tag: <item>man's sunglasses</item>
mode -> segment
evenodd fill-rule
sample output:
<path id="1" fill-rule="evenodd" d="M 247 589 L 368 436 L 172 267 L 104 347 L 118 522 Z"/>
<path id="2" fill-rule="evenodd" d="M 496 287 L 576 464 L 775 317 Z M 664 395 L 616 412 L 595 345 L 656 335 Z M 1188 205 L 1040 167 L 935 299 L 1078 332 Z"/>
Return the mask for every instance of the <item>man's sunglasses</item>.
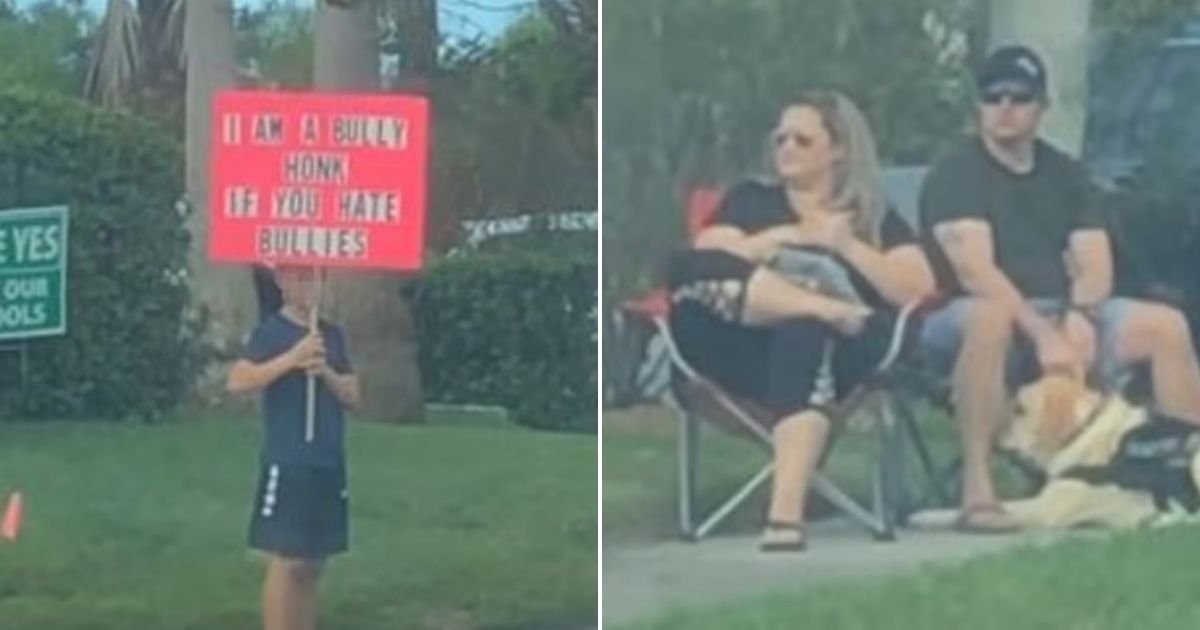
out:
<path id="1" fill-rule="evenodd" d="M 1033 92 L 1013 90 L 996 90 L 998 91 L 984 93 L 981 99 L 983 103 L 990 105 L 997 105 L 1001 104 L 1006 100 L 1011 103 L 1017 105 L 1027 105 L 1037 100 L 1037 96 Z"/>
<path id="2" fill-rule="evenodd" d="M 773 146 L 780 147 L 790 141 L 800 148 L 810 148 L 814 143 L 813 138 L 798 132 L 776 132 L 772 137 Z"/>

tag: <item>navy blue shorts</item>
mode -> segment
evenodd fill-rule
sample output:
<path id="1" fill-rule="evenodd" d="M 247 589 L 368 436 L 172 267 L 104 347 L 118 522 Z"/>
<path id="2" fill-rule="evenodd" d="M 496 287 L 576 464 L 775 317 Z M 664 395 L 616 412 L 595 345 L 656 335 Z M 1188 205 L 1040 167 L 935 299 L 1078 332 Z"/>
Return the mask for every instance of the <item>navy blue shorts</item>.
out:
<path id="1" fill-rule="evenodd" d="M 261 468 L 249 530 L 249 544 L 252 548 L 288 558 L 318 560 L 348 550 L 348 495 L 345 468 L 268 464 Z"/>

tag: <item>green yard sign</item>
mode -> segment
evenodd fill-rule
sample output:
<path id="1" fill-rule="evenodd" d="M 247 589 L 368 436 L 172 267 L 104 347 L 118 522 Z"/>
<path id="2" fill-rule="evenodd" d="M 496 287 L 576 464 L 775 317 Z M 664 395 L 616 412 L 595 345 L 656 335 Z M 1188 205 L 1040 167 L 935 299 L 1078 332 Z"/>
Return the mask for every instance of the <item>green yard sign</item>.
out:
<path id="1" fill-rule="evenodd" d="M 66 330 L 66 283 L 68 231 L 68 209 L 64 206 L 0 210 L 0 341 L 64 334 Z"/>

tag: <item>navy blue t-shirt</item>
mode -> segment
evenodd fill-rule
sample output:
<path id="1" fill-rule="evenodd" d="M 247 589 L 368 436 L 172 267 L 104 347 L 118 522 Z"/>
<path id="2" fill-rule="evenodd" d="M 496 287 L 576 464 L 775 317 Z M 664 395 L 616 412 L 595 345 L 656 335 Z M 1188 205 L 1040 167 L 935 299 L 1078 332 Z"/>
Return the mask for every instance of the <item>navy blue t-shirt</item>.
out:
<path id="1" fill-rule="evenodd" d="M 293 370 L 267 386 L 263 392 L 262 408 L 264 423 L 264 437 L 261 455 L 264 463 L 281 464 L 298 464 L 335 467 L 343 465 L 344 410 L 340 402 L 321 378 L 316 379 L 316 408 L 314 438 L 311 444 L 305 441 L 306 399 L 307 377 L 302 370 Z M 307 328 L 276 312 L 268 317 L 255 329 L 242 353 L 243 358 L 255 363 L 268 361 L 286 352 L 307 334 Z M 341 329 L 323 320 L 319 325 L 329 366 L 340 374 L 353 372 Z"/>

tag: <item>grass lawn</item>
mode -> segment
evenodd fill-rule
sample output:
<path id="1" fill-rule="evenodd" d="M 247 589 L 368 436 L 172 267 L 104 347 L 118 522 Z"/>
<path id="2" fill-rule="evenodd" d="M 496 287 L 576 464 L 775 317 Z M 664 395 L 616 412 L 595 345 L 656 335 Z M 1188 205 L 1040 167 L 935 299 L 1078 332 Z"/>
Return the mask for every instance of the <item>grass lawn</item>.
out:
<path id="1" fill-rule="evenodd" d="M 246 549 L 245 538 L 256 472 L 259 426 L 251 411 L 241 418 L 194 418 L 156 425 L 81 423 L 0 423 L 0 492 L 25 491 L 25 518 L 19 541 L 0 544 L 0 628 L 74 630 L 178 629 L 183 630 L 250 630 L 258 627 L 261 560 Z M 322 582 L 320 627 L 341 630 L 569 627 L 594 622 L 596 607 L 596 441 L 593 437 L 478 426 L 470 419 L 446 418 L 447 423 L 414 428 L 352 422 L 348 430 L 351 488 L 351 551 L 330 561 Z"/>
<path id="2" fill-rule="evenodd" d="M 602 430 L 604 466 L 604 544 L 637 544 L 676 536 L 677 422 L 673 413 L 661 406 L 645 406 L 604 413 Z M 758 444 L 705 425 L 701 431 L 697 501 L 705 514 L 732 493 L 766 462 L 769 454 Z M 877 434 L 848 428 L 842 433 L 826 464 L 825 473 L 847 492 L 865 502 L 870 495 L 870 477 L 878 450 Z M 921 411 L 922 430 L 938 466 L 945 466 L 958 455 L 957 432 L 950 417 L 929 409 Z M 761 525 L 769 497 L 765 486 L 714 532 L 718 534 L 755 532 Z M 1000 491 L 1014 494 L 1026 484 L 1012 468 L 1002 464 L 995 467 Z M 914 457 L 910 452 L 907 466 L 908 484 L 914 497 L 924 496 L 927 486 Z M 831 507 L 814 494 L 808 508 L 810 518 L 820 518 L 831 513 Z"/>
<path id="3" fill-rule="evenodd" d="M 655 621 L 627 626 L 627 630 L 743 630 L 799 628 L 880 630 L 892 628 L 998 630 L 1170 630 L 1195 627 L 1200 619 L 1200 599 L 1197 595 L 1197 546 L 1200 541 L 1200 527 L 1179 526 L 1152 531 L 1139 531 L 1091 539 L 1075 539 L 1040 548 L 1029 547 L 1017 551 L 974 559 L 961 565 L 926 568 L 913 575 L 857 581 L 852 584 L 834 584 L 790 593 L 782 583 L 777 593 L 726 606 L 675 611 Z"/>
<path id="4" fill-rule="evenodd" d="M 604 455 L 604 543 L 637 543 L 674 536 L 676 532 L 677 425 L 674 415 L 664 407 L 649 406 L 605 413 L 603 427 Z M 756 443 L 705 425 L 701 430 L 698 503 L 706 512 L 728 496 L 768 461 L 768 453 Z M 874 432 L 865 433 L 849 429 L 843 432 L 827 462 L 826 473 L 845 490 L 864 500 L 869 496 L 872 464 L 879 450 Z M 764 489 L 754 495 L 747 506 L 734 513 L 716 532 L 723 533 L 756 531 L 762 521 L 768 496 Z M 945 463 L 956 453 L 955 436 L 947 418 L 930 418 L 924 424 L 936 461 Z M 815 496 L 809 507 L 810 516 L 819 518 L 831 509 Z M 919 493 L 922 488 L 914 459 L 908 466 L 914 492 Z"/>

